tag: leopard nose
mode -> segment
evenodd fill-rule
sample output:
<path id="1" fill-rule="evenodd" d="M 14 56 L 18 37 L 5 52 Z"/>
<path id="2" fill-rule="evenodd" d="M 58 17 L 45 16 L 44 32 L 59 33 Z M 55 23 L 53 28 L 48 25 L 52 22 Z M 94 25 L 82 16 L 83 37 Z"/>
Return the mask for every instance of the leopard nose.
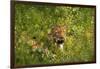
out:
<path id="1" fill-rule="evenodd" d="M 64 37 L 59 37 L 60 40 L 64 40 Z"/>

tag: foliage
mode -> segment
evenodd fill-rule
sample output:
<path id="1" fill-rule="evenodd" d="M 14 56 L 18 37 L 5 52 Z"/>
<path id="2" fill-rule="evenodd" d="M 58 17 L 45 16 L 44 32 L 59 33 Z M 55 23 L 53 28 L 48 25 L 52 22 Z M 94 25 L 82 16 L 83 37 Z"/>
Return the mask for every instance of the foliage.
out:
<path id="1" fill-rule="evenodd" d="M 94 15 L 93 17 L 94 13 L 95 15 L 94 8 L 79 7 L 63 6 L 57 6 L 43 5 L 21 4 L 16 4 L 15 7 L 15 56 L 15 64 L 18 65 L 35 64 L 49 64 L 58 63 L 62 63 L 67 62 L 65 63 L 80 62 L 89 62 L 93 60 L 94 58 Z M 47 38 L 48 38 L 48 31 L 50 31 L 51 27 L 58 24 L 63 24 L 67 26 L 67 28 L 66 41 L 64 45 L 64 50 L 63 52 L 58 49 L 54 47 L 54 44 L 50 43 Z M 41 47 L 34 50 L 32 47 L 32 38 L 35 37 L 36 37 L 35 41 L 39 42 L 38 43 Z"/>

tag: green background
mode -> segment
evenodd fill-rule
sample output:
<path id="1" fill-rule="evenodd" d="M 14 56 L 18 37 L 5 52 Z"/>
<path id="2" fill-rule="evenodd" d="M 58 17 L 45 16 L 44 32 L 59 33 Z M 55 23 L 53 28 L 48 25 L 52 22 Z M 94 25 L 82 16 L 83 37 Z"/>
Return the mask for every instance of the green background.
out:
<path id="1" fill-rule="evenodd" d="M 15 41 L 15 64 L 17 65 L 21 65 L 38 64 L 49 64 L 66 63 L 64 62 L 69 63 L 86 62 L 90 62 L 94 60 L 95 53 L 94 52 L 94 25 L 95 23 L 94 18 L 95 12 L 95 8 L 82 7 L 64 6 L 57 6 L 47 5 L 21 4 L 15 4 Z M 53 26 L 58 24 L 65 24 L 63 25 L 67 26 L 66 39 L 66 41 L 64 45 L 64 50 L 62 53 L 59 49 L 55 49 L 53 44 L 48 41 L 48 32 L 52 27 Z M 33 51 L 32 47 L 32 43 L 33 37 L 37 38 L 34 40 L 40 43 L 38 44 L 42 46 L 42 48 L 38 48 L 38 49 Z M 44 48 L 48 48 L 47 52 L 46 54 Z"/>

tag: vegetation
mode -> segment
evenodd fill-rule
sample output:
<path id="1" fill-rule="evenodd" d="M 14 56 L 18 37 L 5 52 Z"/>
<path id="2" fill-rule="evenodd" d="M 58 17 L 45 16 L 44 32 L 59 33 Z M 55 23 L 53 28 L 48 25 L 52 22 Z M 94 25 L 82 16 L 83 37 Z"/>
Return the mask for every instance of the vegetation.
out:
<path id="1" fill-rule="evenodd" d="M 49 64 L 66 63 L 86 62 L 90 62 L 94 60 L 94 19 L 95 9 L 93 8 L 80 7 L 64 6 L 59 6 L 41 5 L 23 4 L 16 4 L 15 7 L 15 64 L 17 65 L 21 65 L 38 64 Z M 66 37 L 66 41 L 64 45 L 64 50 L 63 52 L 58 49 L 54 48 L 54 44 L 50 43 L 48 40 L 48 31 L 50 31 L 51 27 L 58 24 L 63 24 L 67 26 L 66 32 L 67 30 Z M 37 48 L 32 48 L 32 45 L 33 41 L 39 43 L 37 44 L 41 47 Z"/>

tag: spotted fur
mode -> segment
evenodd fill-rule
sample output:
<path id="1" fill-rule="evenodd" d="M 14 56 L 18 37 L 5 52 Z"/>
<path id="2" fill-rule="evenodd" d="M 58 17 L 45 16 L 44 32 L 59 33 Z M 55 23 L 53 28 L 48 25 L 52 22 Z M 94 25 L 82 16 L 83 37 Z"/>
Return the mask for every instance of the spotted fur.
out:
<path id="1" fill-rule="evenodd" d="M 49 33 L 49 40 L 54 42 L 55 44 L 55 45 L 59 47 L 59 45 L 61 49 L 62 48 L 64 43 L 66 39 L 66 27 L 62 25 L 57 25 L 52 27 L 50 32 Z"/>

